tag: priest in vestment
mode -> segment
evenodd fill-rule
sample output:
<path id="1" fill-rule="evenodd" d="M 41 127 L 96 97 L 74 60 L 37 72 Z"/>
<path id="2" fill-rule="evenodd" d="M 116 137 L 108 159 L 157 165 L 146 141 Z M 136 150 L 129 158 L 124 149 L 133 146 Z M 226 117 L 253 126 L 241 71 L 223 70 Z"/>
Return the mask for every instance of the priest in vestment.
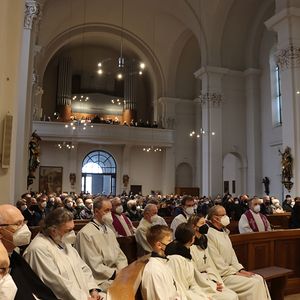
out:
<path id="1" fill-rule="evenodd" d="M 264 280 L 261 276 L 245 270 L 243 266 L 238 261 L 229 236 L 229 231 L 225 228 L 230 222 L 224 207 L 220 205 L 216 205 L 209 210 L 208 217 L 210 227 L 207 234 L 208 240 L 208 251 L 223 281 L 228 288 L 234 291 L 238 294 L 239 300 L 264 300 L 271 299 L 269 293 L 267 286 Z"/>
<path id="2" fill-rule="evenodd" d="M 106 291 L 120 270 L 128 265 L 127 259 L 120 247 L 116 238 L 115 234 L 110 227 L 112 223 L 111 207 L 112 209 L 111 201 L 107 198 L 103 197 L 99 197 L 94 200 L 93 206 L 94 212 L 94 219 L 82 228 L 78 233 L 76 239 L 75 246 L 81 257 L 91 269 L 94 277 L 101 290 Z"/>
<path id="3" fill-rule="evenodd" d="M 58 299 L 69 300 L 99 300 L 103 299 L 98 286 L 93 277 L 91 270 L 87 265 L 80 257 L 75 248 L 71 247 L 75 240 L 73 214 L 63 208 L 57 208 L 46 216 L 43 231 L 36 236 L 24 252 L 24 258 L 43 281 L 46 284 L 53 290 Z"/>
<path id="4" fill-rule="evenodd" d="M 115 231 L 117 236 L 131 236 L 135 234 L 136 229 L 133 225 L 131 221 L 123 212 L 123 208 L 121 200 L 119 197 L 116 197 L 111 200 L 112 206 L 112 211 L 113 223 L 112 223 L 114 231 Z"/>
<path id="5" fill-rule="evenodd" d="M 239 230 L 240 233 L 255 232 L 271 231 L 271 227 L 269 222 L 266 216 L 260 213 L 261 206 L 260 205 L 261 202 L 259 198 L 255 197 L 248 200 L 248 206 L 249 208 L 241 217 L 238 224 Z"/>

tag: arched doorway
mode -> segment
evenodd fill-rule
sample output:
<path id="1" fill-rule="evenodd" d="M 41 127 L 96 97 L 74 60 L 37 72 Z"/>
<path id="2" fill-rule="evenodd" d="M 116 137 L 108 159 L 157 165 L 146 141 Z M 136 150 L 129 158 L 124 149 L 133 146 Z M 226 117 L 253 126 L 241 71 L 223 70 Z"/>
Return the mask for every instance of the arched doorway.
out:
<path id="1" fill-rule="evenodd" d="M 224 157 L 223 164 L 223 185 L 224 183 L 223 191 L 224 193 L 228 192 L 234 196 L 241 194 L 243 192 L 242 187 L 243 189 L 242 165 L 242 162 L 238 154 L 234 153 L 229 153 Z"/>
<path id="2" fill-rule="evenodd" d="M 86 193 L 96 194 L 115 195 L 116 193 L 116 163 L 114 158 L 108 152 L 102 151 L 93 151 L 86 156 L 83 161 L 82 166 L 82 191 Z"/>

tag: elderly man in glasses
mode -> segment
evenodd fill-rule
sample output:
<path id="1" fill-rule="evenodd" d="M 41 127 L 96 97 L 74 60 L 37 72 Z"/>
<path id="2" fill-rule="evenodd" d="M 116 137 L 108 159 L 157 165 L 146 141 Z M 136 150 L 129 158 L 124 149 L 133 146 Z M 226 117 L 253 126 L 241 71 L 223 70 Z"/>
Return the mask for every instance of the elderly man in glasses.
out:
<path id="1" fill-rule="evenodd" d="M 20 211 L 14 206 L 7 204 L 0 205 L 0 238 L 10 257 L 10 274 L 17 288 L 16 297 L 13 299 L 20 300 L 50 299 L 57 299 L 53 293 L 40 279 L 33 271 L 24 259 L 15 250 L 15 248 L 21 246 L 29 244 L 31 236 L 31 233 L 25 223 L 24 225 L 24 218 Z M 2 278 L 6 280 L 5 285 L 9 285 L 13 289 L 13 284 L 8 282 L 7 277 Z M 6 289 L 7 293 L 10 289 Z M 0 297 L 0 299 L 8 299 L 4 298 Z M 1 289 L 1 282 L 0 284 L 0 291 Z"/>

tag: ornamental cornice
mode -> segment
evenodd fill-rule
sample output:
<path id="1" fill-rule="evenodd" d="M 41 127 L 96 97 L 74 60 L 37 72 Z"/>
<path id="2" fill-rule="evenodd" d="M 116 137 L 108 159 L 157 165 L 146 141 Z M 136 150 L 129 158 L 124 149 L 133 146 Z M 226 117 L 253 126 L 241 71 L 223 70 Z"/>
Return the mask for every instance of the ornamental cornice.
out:
<path id="1" fill-rule="evenodd" d="M 24 25 L 24 29 L 28 29 L 30 30 L 32 29 L 33 21 L 39 16 L 40 12 L 40 5 L 38 1 L 34 0 L 26 0 L 25 5 L 25 10 Z"/>
<path id="2" fill-rule="evenodd" d="M 279 66 L 282 70 L 285 69 L 287 69 L 293 67 L 299 67 L 300 65 L 300 47 L 295 47 L 294 45 L 290 44 L 289 46 L 283 49 L 280 49 L 277 53 L 276 57 L 276 61 Z"/>

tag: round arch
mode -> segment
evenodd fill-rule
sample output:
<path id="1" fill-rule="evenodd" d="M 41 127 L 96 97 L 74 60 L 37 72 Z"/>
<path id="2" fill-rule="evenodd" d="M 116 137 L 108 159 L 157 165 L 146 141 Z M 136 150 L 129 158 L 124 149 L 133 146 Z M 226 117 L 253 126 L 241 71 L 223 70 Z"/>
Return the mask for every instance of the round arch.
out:
<path id="1" fill-rule="evenodd" d="M 166 85 L 164 75 L 159 61 L 149 45 L 132 32 L 118 26 L 102 23 L 95 24 L 91 23 L 77 26 L 70 28 L 59 34 L 48 43 L 38 60 L 37 69 L 42 83 L 44 74 L 44 73 L 49 62 L 56 53 L 64 47 L 81 39 L 84 31 L 86 41 L 90 38 L 99 38 L 102 34 L 111 35 L 112 38 L 119 38 L 122 32 L 124 42 L 128 47 L 144 60 L 149 67 L 149 71 L 151 82 L 153 86 L 153 98 L 156 99 L 165 95 Z"/>
<path id="2" fill-rule="evenodd" d="M 176 168 L 176 187 L 192 187 L 193 185 L 193 170 L 190 164 L 189 164 L 185 162 L 181 162 Z"/>
<path id="3" fill-rule="evenodd" d="M 106 194 L 104 195 L 116 194 L 116 181 L 117 167 L 116 162 L 113 156 L 109 152 L 102 150 L 94 150 L 85 156 L 82 162 L 82 190 L 86 193 L 88 192 L 92 194 Z"/>

